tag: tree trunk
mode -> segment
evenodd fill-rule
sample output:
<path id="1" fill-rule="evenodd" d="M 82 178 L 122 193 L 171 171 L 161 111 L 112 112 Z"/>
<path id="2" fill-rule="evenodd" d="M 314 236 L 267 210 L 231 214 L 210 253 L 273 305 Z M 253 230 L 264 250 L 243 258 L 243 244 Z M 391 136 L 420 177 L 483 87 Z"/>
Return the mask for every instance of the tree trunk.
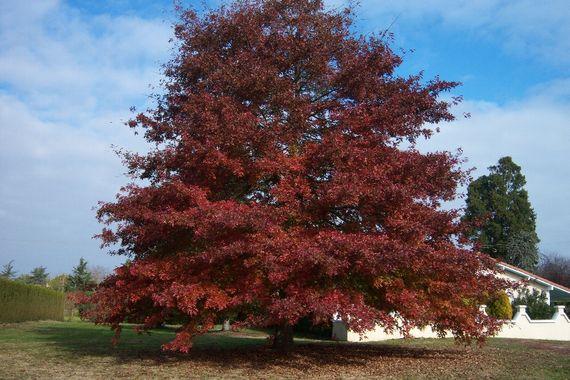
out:
<path id="1" fill-rule="evenodd" d="M 230 319 L 224 319 L 222 326 L 222 331 L 230 331 L 231 327 L 230 323 Z"/>
<path id="2" fill-rule="evenodd" d="M 293 346 L 293 326 L 289 325 L 290 324 L 287 324 L 276 327 L 275 332 L 273 343 L 273 348 L 282 351 L 286 351 L 290 350 Z"/>

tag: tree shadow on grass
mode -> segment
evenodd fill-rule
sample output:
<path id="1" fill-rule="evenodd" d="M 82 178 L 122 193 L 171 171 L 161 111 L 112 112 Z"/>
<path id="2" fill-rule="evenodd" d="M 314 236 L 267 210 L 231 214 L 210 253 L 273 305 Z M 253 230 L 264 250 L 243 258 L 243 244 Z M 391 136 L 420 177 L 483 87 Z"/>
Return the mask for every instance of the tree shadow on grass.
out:
<path id="1" fill-rule="evenodd" d="M 134 331 L 133 326 L 124 326 L 117 346 L 112 344 L 114 333 L 110 328 L 83 323 L 63 323 L 56 325 L 39 326 L 33 329 L 36 336 L 36 340 L 59 351 L 77 356 L 113 356 L 127 360 L 131 358 L 151 358 L 155 356 L 165 357 L 170 356 L 186 356 L 161 351 L 161 346 L 175 338 L 176 328 L 172 327 L 166 327 L 153 330 L 148 333 L 138 333 Z M 213 332 L 197 338 L 195 344 L 196 349 L 206 349 L 221 350 L 263 346 L 265 341 L 262 336 L 258 337 L 237 334 Z"/>
<path id="2" fill-rule="evenodd" d="M 297 343 L 292 351 L 284 353 L 271 349 L 262 335 L 251 335 L 240 333 L 227 333 L 213 332 L 197 338 L 190 353 L 186 355 L 161 351 L 161 345 L 174 339 L 175 331 L 172 327 L 152 331 L 150 335 L 136 333 L 129 327 L 124 328 L 120 343 L 112 347 L 111 340 L 114 333 L 108 329 L 84 324 L 80 325 L 69 325 L 63 324 L 59 326 L 45 326 L 34 329 L 39 340 L 63 355 L 78 357 L 100 357 L 113 358 L 119 363 L 126 363 L 143 360 L 150 361 L 156 365 L 182 363 L 221 370 L 230 368 L 256 371 L 272 367 L 288 368 L 303 371 L 321 366 L 365 366 L 372 361 L 390 359 L 399 360 L 404 359 L 408 360 L 419 359 L 426 361 L 459 358 L 465 352 L 454 347 L 444 348 L 435 348 L 415 347 L 407 345 L 381 344 L 364 344 L 326 341 L 304 342 Z"/>

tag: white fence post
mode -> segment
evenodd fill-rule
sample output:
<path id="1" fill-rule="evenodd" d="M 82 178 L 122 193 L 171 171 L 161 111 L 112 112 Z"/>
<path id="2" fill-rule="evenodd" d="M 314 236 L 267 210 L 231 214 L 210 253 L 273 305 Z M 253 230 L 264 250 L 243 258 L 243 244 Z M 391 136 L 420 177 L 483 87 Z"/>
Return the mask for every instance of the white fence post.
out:
<path id="1" fill-rule="evenodd" d="M 517 305 L 516 308 L 516 312 L 513 318 L 513 320 L 516 320 L 522 317 L 523 316 L 525 316 L 530 319 L 531 318 L 527 315 L 526 310 L 527 306 L 525 305 Z"/>
<path id="2" fill-rule="evenodd" d="M 555 312 L 552 318 L 553 319 L 558 319 L 560 316 L 565 315 L 565 306 L 563 305 L 556 305 L 555 308 Z"/>

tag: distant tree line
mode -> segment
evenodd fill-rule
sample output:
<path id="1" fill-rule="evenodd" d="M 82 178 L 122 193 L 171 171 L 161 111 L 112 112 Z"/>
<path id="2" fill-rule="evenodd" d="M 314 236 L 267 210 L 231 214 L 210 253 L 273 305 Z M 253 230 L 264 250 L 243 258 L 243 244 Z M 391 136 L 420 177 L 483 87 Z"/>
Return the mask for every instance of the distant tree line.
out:
<path id="1" fill-rule="evenodd" d="M 3 265 L 0 271 L 0 277 L 22 283 L 48 287 L 55 290 L 64 292 L 81 291 L 86 291 L 94 289 L 110 272 L 105 268 L 100 266 L 89 266 L 85 259 L 81 258 L 77 266 L 73 268 L 71 273 L 67 274 L 60 274 L 51 278 L 46 267 L 41 266 L 33 268 L 29 273 L 18 276 L 14 266 L 14 260 L 9 261 L 8 263 Z"/>
<path id="2" fill-rule="evenodd" d="M 542 255 L 538 268 L 536 272 L 541 276 L 566 287 L 570 287 L 570 258 L 562 256 L 557 253 L 550 253 L 552 254 Z"/>

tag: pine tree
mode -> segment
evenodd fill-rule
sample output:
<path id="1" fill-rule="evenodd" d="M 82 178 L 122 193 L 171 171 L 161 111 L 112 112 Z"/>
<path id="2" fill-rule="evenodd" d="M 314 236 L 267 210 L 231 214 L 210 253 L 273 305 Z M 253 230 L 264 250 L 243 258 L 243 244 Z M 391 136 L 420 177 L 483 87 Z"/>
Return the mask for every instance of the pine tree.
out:
<path id="1" fill-rule="evenodd" d="M 12 260 L 6 264 L 5 263 L 2 267 L 2 271 L 0 273 L 0 277 L 8 279 L 14 279 L 17 273 L 14 269 L 14 260 Z"/>
<path id="2" fill-rule="evenodd" d="M 539 240 L 536 231 L 536 217 L 525 189 L 526 180 L 521 171 L 521 167 L 512 161 L 511 157 L 502 157 L 497 165 L 489 167 L 490 174 L 481 176 L 470 184 L 468 190 L 467 205 L 464 220 L 474 224 L 467 234 L 470 239 L 482 251 L 498 259 L 531 271 L 536 267 L 539 258 L 538 247 Z"/>
<path id="3" fill-rule="evenodd" d="M 92 289 L 95 285 L 92 279 L 91 273 L 87 268 L 87 262 L 84 258 L 80 258 L 79 264 L 73 268 L 72 274 L 69 276 L 65 285 L 65 289 L 67 292 L 78 291 L 84 291 Z"/>
<path id="4" fill-rule="evenodd" d="M 49 277 L 49 273 L 47 273 L 46 268 L 41 266 L 33 269 L 30 273 L 26 278 L 26 282 L 31 284 L 45 286 L 47 283 Z"/>

